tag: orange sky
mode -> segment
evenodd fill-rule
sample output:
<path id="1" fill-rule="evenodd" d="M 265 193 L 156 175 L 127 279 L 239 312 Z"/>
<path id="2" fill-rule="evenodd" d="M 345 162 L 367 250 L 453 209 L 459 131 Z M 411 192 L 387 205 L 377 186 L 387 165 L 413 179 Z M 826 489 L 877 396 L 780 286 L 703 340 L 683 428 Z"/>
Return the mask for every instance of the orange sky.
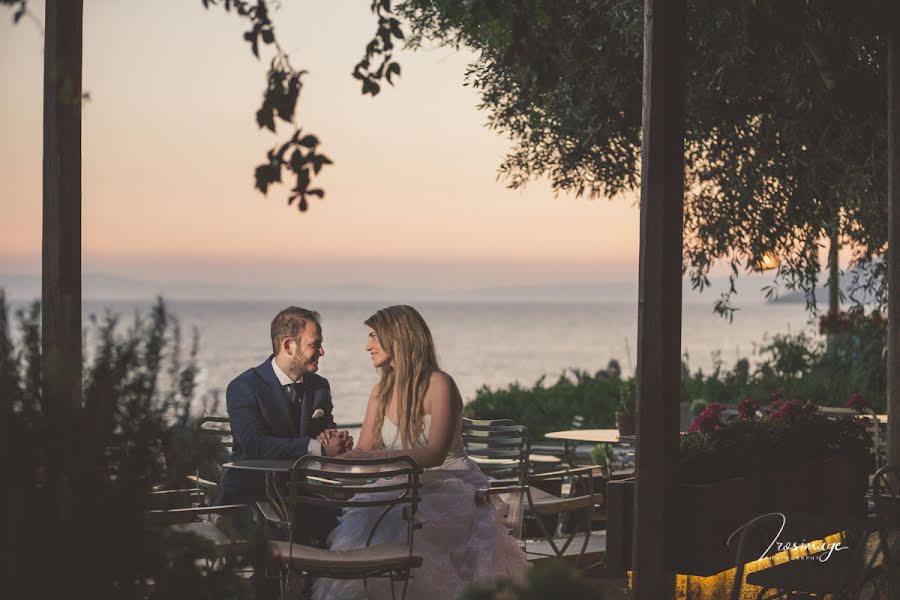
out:
<path id="1" fill-rule="evenodd" d="M 257 129 L 254 118 L 263 87 L 267 56 L 256 62 L 242 38 L 243 21 L 219 8 L 207 13 L 198 1 L 89 0 L 85 5 L 84 88 L 92 94 L 83 119 L 83 245 L 84 269 L 151 279 L 270 282 L 298 269 L 322 283 L 387 283 L 451 288 L 475 285 L 635 279 L 637 266 L 638 213 L 633 200 L 599 201 L 554 196 L 545 181 L 532 184 L 524 192 L 509 191 L 496 178 L 496 169 L 509 143 L 484 127 L 476 93 L 462 83 L 469 55 L 442 48 L 398 55 L 404 73 L 397 86 L 374 98 L 363 97 L 350 73 L 376 26 L 367 2 L 286 0 L 276 16 L 277 34 L 295 64 L 309 70 L 300 101 L 300 124 L 324 140 L 322 150 L 336 162 L 320 179 L 328 194 L 305 214 L 285 206 L 285 188 L 275 188 L 266 198 L 253 189 L 253 170 L 269 147 L 284 138 Z M 40 254 L 42 37 L 32 21 L 11 25 L 12 10 L 0 15 L 0 186 L 4 218 L 0 227 L 0 273 L 37 272 Z M 33 2 L 30 10 L 43 17 L 43 3 Z"/>

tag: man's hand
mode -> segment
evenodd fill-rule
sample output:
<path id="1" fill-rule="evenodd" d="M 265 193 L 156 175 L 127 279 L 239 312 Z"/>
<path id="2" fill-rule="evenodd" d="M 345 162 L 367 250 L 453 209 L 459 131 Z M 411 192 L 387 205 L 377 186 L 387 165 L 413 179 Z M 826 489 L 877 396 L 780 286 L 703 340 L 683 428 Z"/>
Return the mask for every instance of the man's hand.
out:
<path id="1" fill-rule="evenodd" d="M 322 444 L 326 444 L 333 435 L 337 433 L 337 429 L 326 429 L 317 436 L 317 440 Z"/>
<path id="2" fill-rule="evenodd" d="M 317 440 L 324 446 L 332 439 L 335 437 L 339 437 L 344 439 L 345 447 L 346 450 L 351 450 L 353 447 L 353 439 L 347 430 L 328 429 L 317 435 Z"/>
<path id="3" fill-rule="evenodd" d="M 322 445 L 323 452 L 326 456 L 333 457 L 342 454 L 347 450 L 346 445 L 346 439 L 339 435 L 332 435 L 326 438 Z"/>

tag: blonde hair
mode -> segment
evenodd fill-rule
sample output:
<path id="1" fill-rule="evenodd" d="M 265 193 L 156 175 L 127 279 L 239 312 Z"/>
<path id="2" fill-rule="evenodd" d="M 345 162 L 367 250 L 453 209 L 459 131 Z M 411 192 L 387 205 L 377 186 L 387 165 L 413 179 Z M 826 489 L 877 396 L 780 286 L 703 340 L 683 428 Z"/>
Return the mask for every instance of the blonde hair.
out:
<path id="1" fill-rule="evenodd" d="M 374 330 L 382 347 L 392 360 L 381 369 L 380 389 L 378 395 L 378 408 L 374 425 L 374 445 L 377 449 L 385 446 L 381 433 L 388 404 L 395 389 L 398 397 L 398 428 L 403 448 L 410 448 L 421 444 L 424 432 L 424 398 L 429 386 L 431 375 L 438 370 L 437 358 L 431 333 L 423 318 L 412 306 L 396 305 L 379 310 L 364 322 Z"/>

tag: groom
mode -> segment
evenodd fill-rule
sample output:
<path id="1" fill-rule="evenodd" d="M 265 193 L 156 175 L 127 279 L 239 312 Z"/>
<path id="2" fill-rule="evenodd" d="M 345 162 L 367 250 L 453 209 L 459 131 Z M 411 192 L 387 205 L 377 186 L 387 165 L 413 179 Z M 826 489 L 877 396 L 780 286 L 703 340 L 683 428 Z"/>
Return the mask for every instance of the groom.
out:
<path id="1" fill-rule="evenodd" d="M 322 331 L 317 312 L 292 306 L 278 312 L 271 325 L 272 355 L 261 364 L 240 374 L 227 386 L 226 399 L 233 438 L 231 461 L 251 459 L 295 459 L 307 454 L 334 456 L 352 448 L 352 438 L 344 431 L 336 431 L 332 413 L 332 403 L 328 381 L 316 373 L 319 359 L 324 356 Z M 217 504 L 249 504 L 265 498 L 264 472 L 226 468 L 221 481 Z"/>

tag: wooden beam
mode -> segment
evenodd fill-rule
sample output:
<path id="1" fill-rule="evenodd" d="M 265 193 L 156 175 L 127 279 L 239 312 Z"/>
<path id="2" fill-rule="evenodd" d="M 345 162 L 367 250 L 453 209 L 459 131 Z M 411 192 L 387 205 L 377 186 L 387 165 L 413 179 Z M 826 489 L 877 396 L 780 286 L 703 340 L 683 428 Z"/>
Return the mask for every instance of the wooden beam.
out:
<path id="1" fill-rule="evenodd" d="M 900 465 L 900 317 L 900 253 L 894 250 L 900 246 L 900 7 L 895 3 L 888 3 L 889 31 L 887 70 L 888 103 L 888 195 L 888 353 L 887 368 L 888 390 L 887 408 L 888 412 L 888 464 Z"/>
<path id="2" fill-rule="evenodd" d="M 63 404 L 70 408 L 81 406 L 82 357 L 81 352 L 81 126 L 83 0 L 47 0 L 45 19 L 43 143 L 42 332 L 42 360 L 45 406 L 58 414 L 65 414 Z"/>
<path id="3" fill-rule="evenodd" d="M 643 129 L 641 197 L 637 391 L 637 440 L 633 543 L 633 597 L 638 600 L 662 600 L 674 598 L 675 576 L 668 556 L 678 540 L 673 540 L 673 499 L 677 475 L 680 415 L 679 406 L 681 366 L 681 310 L 684 171 L 684 106 L 685 0 L 645 0 L 643 84 Z"/>

